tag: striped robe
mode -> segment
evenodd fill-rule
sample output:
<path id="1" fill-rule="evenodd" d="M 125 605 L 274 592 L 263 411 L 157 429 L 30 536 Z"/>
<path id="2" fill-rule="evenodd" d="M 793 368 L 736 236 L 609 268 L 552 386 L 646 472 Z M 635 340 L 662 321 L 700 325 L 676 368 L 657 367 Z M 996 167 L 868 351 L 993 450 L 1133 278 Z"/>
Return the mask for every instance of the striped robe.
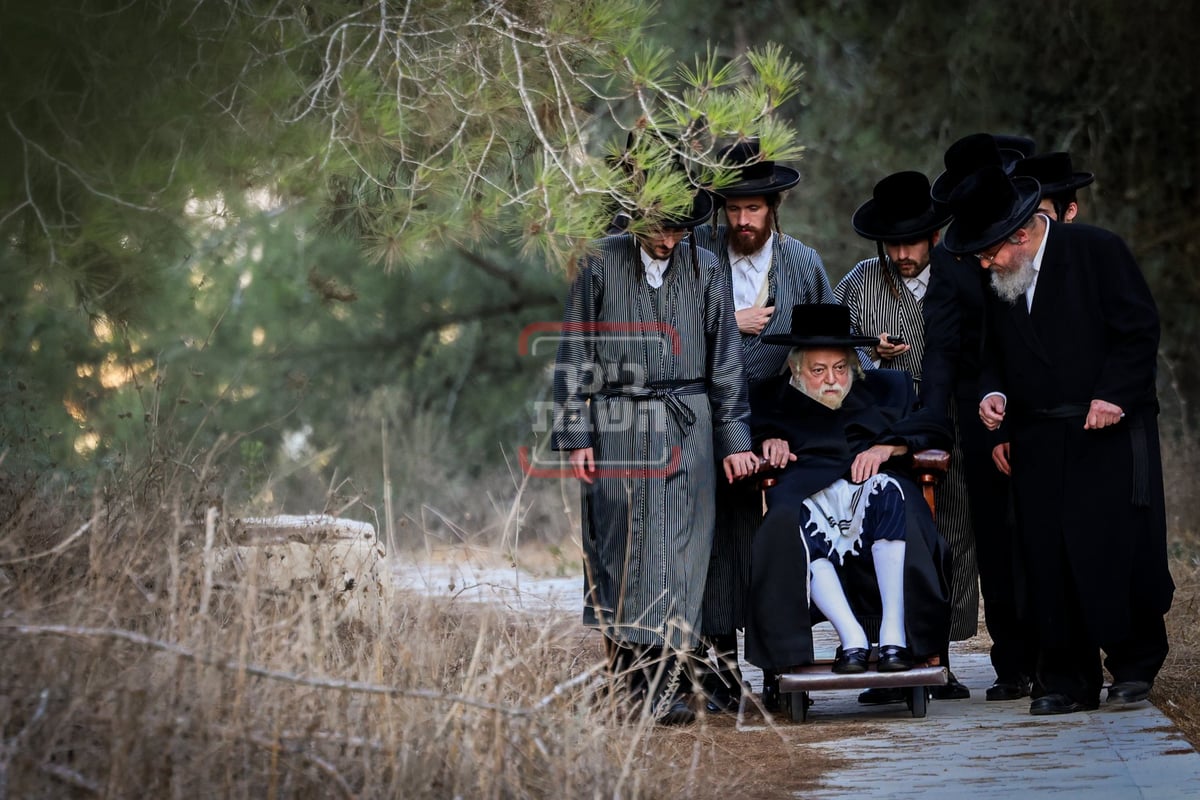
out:
<path id="1" fill-rule="evenodd" d="M 919 391 L 925 344 L 922 304 L 905 285 L 898 271 L 888 263 L 898 296 L 893 296 L 877 258 L 871 258 L 860 262 L 838 283 L 834 291 L 837 301 L 850 309 L 852 334 L 877 337 L 882 331 L 903 336 L 910 349 L 896 358 L 881 360 L 880 367 L 905 370 L 913 376 Z M 956 403 L 949 402 L 946 413 L 954 428 L 955 435 L 949 472 L 935 492 L 937 511 L 936 525 L 950 546 L 952 563 L 951 582 L 952 613 L 950 631 L 951 642 L 971 638 L 977 632 L 979 607 L 978 573 L 965 478 L 964 464 Z M 870 348 L 859 348 L 860 359 L 868 369 L 875 367 L 870 360 Z"/>
<path id="2" fill-rule="evenodd" d="M 661 288 L 652 293 L 645 279 L 637 241 L 629 234 L 600 239 L 588 257 L 590 273 L 582 270 L 568 297 L 554 376 L 555 415 L 553 445 L 557 451 L 593 447 L 598 473 L 593 484 L 583 484 L 583 549 L 585 560 L 584 624 L 601 628 L 609 637 L 626 644 L 663 645 L 690 650 L 698 644 L 701 605 L 714 527 L 714 494 L 717 465 L 726 455 L 750 450 L 746 388 L 728 277 L 713 254 L 698 249 L 699 277 L 693 269 L 691 246 L 686 240 L 677 246 Z M 702 391 L 639 400 L 594 389 L 602 384 L 641 387 L 700 379 Z M 596 332 L 571 336 L 571 329 L 590 318 L 599 323 Z M 580 371 L 593 364 L 594 380 Z"/>
<path id="3" fill-rule="evenodd" d="M 763 518 L 761 494 L 750 485 L 730 487 L 721 484 L 717 492 L 717 528 L 706 586 L 703 611 L 705 635 L 726 635 L 745 627 L 746 597 L 749 590 L 752 539 Z M 786 368 L 787 347 L 762 343 L 761 336 L 767 334 L 790 333 L 792 308 L 796 304 L 834 303 L 834 295 L 821 259 L 814 249 L 787 235 L 776 233 L 773 239 L 772 262 L 768 272 L 768 295 L 775 298 L 775 311 L 760 335 L 739 334 L 748 384 L 782 373 Z M 716 227 L 704 226 L 697 228 L 692 237 L 696 244 L 717 254 L 728 277 L 732 281 L 726 225 Z"/>

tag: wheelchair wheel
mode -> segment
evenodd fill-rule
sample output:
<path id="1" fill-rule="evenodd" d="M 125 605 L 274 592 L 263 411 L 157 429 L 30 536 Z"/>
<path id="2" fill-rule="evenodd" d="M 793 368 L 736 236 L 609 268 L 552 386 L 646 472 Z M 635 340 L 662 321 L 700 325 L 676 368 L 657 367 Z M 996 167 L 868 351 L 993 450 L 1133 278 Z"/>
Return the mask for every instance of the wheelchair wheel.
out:
<path id="1" fill-rule="evenodd" d="M 790 720 L 793 722 L 806 722 L 808 709 L 813 703 L 807 691 L 797 691 L 786 694 L 786 701 Z"/>
<path id="2" fill-rule="evenodd" d="M 906 703 L 914 718 L 926 718 L 929 693 L 928 687 L 920 686 L 910 688 Z"/>

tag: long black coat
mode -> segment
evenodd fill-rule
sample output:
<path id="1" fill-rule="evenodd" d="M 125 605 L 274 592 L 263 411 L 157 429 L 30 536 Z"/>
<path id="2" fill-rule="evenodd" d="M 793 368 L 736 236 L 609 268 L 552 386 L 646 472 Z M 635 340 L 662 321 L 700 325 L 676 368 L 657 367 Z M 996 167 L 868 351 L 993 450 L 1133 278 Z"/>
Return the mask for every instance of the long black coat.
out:
<path id="1" fill-rule="evenodd" d="M 750 611 L 746 633 L 746 659 L 768 672 L 813 661 L 811 626 L 816 610 L 810 609 L 807 588 L 808 563 L 799 528 L 803 500 L 847 475 L 856 455 L 877 443 L 906 444 L 910 452 L 931 447 L 947 447 L 951 438 L 940 415 L 916 411 L 916 394 L 909 373 L 893 370 L 873 370 L 855 381 L 841 408 L 832 411 L 790 386 L 787 375 L 764 381 L 750 389 L 751 427 L 757 443 L 769 438 L 785 438 L 799 459 L 781 472 L 777 484 L 766 493 L 769 510 L 753 542 Z M 884 471 L 897 476 L 904 492 L 909 522 L 905 561 L 905 615 L 910 648 L 921 655 L 940 652 L 947 640 L 949 619 L 949 554 L 917 486 L 904 475 L 903 456 L 886 463 Z M 880 612 L 877 588 L 846 587 L 851 606 L 867 628 L 878 625 Z"/>
<path id="2" fill-rule="evenodd" d="M 1024 297 L 1009 305 L 989 292 L 981 397 L 992 390 L 1008 395 L 1006 421 L 1010 433 L 1014 499 L 1041 635 L 1047 643 L 1061 639 L 1066 604 L 1079 603 L 1090 637 L 1098 644 L 1120 642 L 1129 632 L 1132 606 L 1164 614 L 1169 608 L 1174 587 L 1167 568 L 1161 462 L 1157 427 L 1156 368 L 1159 322 L 1156 306 L 1144 279 L 1125 243 L 1117 235 L 1091 226 L 1050 224 L 1032 309 L 1027 311 Z M 1086 408 L 1095 397 L 1116 404 L 1126 413 L 1118 424 L 1098 431 L 1083 430 Z"/>

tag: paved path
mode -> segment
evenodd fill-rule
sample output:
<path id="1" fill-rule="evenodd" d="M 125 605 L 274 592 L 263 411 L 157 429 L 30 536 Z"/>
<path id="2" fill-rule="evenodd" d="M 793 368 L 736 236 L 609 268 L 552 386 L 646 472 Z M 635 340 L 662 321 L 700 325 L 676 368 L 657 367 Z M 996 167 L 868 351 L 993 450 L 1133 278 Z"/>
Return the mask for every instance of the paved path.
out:
<path id="1" fill-rule="evenodd" d="M 808 724 L 830 724 L 831 720 L 875 723 L 871 729 L 886 732 L 886 738 L 851 738 L 828 740 L 811 745 L 850 760 L 850 767 L 827 774 L 824 789 L 804 795 L 815 800 L 859 799 L 865 796 L 930 800 L 1056 797 L 1102 800 L 1200 798 L 1200 756 L 1156 707 L 1146 703 L 1063 716 L 1035 717 L 1028 713 L 1029 701 L 985 702 L 984 691 L 994 678 L 987 655 L 951 652 L 951 662 L 957 678 L 973 690 L 970 700 L 930 701 L 926 719 L 913 719 L 905 706 L 866 707 L 856 704 L 857 691 L 815 693 Z"/>
<path id="2" fill-rule="evenodd" d="M 838 738 L 808 745 L 849 760 L 849 767 L 828 774 L 824 788 L 803 795 L 814 800 L 920 798 L 924 800 L 1019 798 L 1085 798 L 1089 800 L 1200 800 L 1200 756 L 1165 716 L 1149 703 L 1055 717 L 1035 717 L 1028 714 L 1028 700 L 1001 703 L 984 701 L 984 690 L 994 678 L 986 655 L 951 652 L 952 667 L 957 677 L 973 690 L 970 700 L 929 702 L 928 717 L 915 720 L 903 704 L 870 708 L 856 704 L 857 691 L 816 692 L 807 725 L 865 723 L 883 736 Z M 515 610 L 577 614 L 582 602 L 582 578 L 537 578 L 516 569 L 485 568 L 462 562 L 451 564 L 408 564 L 396 567 L 397 584 L 423 593 L 456 595 L 466 600 L 503 604 Z M 832 655 L 835 640 L 827 624 L 818 627 L 818 655 Z M 745 664 L 746 676 L 757 690 L 761 685 L 761 672 Z M 763 728 L 759 725 L 745 725 L 747 734 Z"/>

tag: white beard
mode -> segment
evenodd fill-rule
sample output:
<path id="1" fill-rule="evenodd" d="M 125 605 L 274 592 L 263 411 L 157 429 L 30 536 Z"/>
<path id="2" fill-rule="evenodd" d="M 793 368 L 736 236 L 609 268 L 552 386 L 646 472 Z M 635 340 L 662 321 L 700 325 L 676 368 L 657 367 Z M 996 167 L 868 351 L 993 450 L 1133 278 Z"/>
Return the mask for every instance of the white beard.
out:
<path id="1" fill-rule="evenodd" d="M 999 298 L 1011 304 L 1023 296 L 1036 277 L 1036 273 L 1033 267 L 1033 259 L 1029 258 L 1019 263 L 1018 267 L 1015 271 L 1006 273 L 995 270 L 991 271 L 990 282 L 993 289 Z"/>
<path id="2" fill-rule="evenodd" d="M 802 381 L 793 377 L 790 381 L 791 386 L 810 398 L 833 410 L 839 409 L 853 384 L 853 376 L 844 387 L 837 387 L 837 393 L 827 393 L 822 390 L 815 393 L 809 391 Z"/>

